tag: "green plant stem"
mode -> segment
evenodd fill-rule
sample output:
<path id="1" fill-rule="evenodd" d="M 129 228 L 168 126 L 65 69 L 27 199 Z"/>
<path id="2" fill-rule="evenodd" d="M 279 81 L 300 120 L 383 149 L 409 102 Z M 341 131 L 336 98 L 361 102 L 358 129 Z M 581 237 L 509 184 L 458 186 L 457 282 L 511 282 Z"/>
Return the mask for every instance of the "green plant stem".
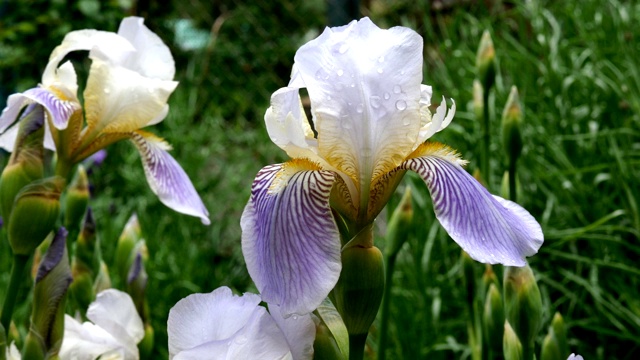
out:
<path id="1" fill-rule="evenodd" d="M 385 277 L 385 286 L 383 295 L 383 299 L 381 311 L 380 336 L 378 350 L 378 360 L 385 360 L 386 356 L 386 350 L 388 338 L 388 324 L 390 304 L 393 273 L 397 254 L 393 254 L 388 257 Z"/>
<path id="2" fill-rule="evenodd" d="M 14 255 L 14 260 L 12 266 L 9 285 L 8 285 L 1 313 L 0 322 L 6 330 L 8 335 L 18 290 L 29 256 L 23 255 Z"/>
<path id="3" fill-rule="evenodd" d="M 364 357 L 364 350 L 368 333 L 362 334 L 349 334 L 349 360 L 362 360 Z"/>
<path id="4" fill-rule="evenodd" d="M 489 103 L 489 89 L 484 89 L 483 94 L 483 127 L 482 131 L 483 135 L 482 154 L 481 175 L 485 180 L 486 184 L 484 185 L 488 188 L 490 188 L 491 180 L 489 164 L 489 160 L 490 154 L 489 150 L 490 146 L 490 134 Z"/>
<path id="5" fill-rule="evenodd" d="M 510 159 L 509 164 L 508 174 L 509 186 L 509 196 L 511 201 L 515 202 L 517 201 L 516 184 L 516 160 L 514 159 Z"/>

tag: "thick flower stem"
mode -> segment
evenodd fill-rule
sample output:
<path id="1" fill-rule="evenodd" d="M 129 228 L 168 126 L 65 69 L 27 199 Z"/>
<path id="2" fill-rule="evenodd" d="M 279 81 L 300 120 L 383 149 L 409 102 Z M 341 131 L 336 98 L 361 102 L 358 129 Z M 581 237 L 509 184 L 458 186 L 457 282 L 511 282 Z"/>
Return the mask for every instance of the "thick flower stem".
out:
<path id="1" fill-rule="evenodd" d="M 481 171 L 482 175 L 485 180 L 487 188 L 490 188 L 491 181 L 489 161 L 490 151 L 490 136 L 489 103 L 489 89 L 484 89 L 483 96 L 483 126 L 482 133 L 483 131 L 482 158 Z"/>
<path id="2" fill-rule="evenodd" d="M 388 327 L 391 291 L 392 278 L 395 265 L 396 257 L 392 255 L 387 257 L 386 265 L 385 284 L 383 299 L 381 310 L 380 335 L 378 350 L 378 360 L 386 360 L 386 350 L 388 339 Z"/>
<path id="3" fill-rule="evenodd" d="M 364 357 L 364 349 L 366 344 L 366 340 L 368 333 L 362 334 L 349 334 L 349 360 L 362 360 Z"/>
<path id="4" fill-rule="evenodd" d="M 8 331 L 10 327 L 13 311 L 16 300 L 18 290 L 29 256 L 25 255 L 14 255 L 14 259 L 11 272 L 9 285 L 8 285 L 1 313 L 0 322 L 4 328 Z"/>

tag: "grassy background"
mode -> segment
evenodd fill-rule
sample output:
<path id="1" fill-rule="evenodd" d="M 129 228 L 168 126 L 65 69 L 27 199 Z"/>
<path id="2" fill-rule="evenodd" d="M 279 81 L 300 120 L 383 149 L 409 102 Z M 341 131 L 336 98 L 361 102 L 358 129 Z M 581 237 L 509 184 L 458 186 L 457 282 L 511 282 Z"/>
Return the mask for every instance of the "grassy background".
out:
<path id="1" fill-rule="evenodd" d="M 498 120 L 512 84 L 518 86 L 525 110 L 525 148 L 518 168 L 523 194 L 519 202 L 539 220 L 545 233 L 545 244 L 530 262 L 538 278 L 545 306 L 544 331 L 555 311 L 561 311 L 569 327 L 571 350 L 591 359 L 633 359 L 640 353 L 640 221 L 638 181 L 640 174 L 640 27 L 640 3 L 616 0 L 492 2 L 466 2 L 419 4 L 413 1 L 370 0 L 362 3 L 361 11 L 382 27 L 409 26 L 424 36 L 424 82 L 433 86 L 435 100 L 443 96 L 457 100 L 458 112 L 451 126 L 434 138 L 459 150 L 473 171 L 479 164 L 480 125 L 474 118 L 471 99 L 475 54 L 482 31 L 488 29 L 493 37 L 499 64 L 491 111 Z M 324 2 L 280 1 L 270 5 L 195 2 L 173 7 L 167 18 L 147 17 L 149 25 L 171 44 L 174 40 L 166 22 L 172 18 L 190 18 L 213 36 L 205 49 L 188 52 L 174 48 L 180 85 L 170 100 L 171 112 L 165 121 L 151 130 L 174 144 L 173 154 L 189 174 L 211 214 L 212 226 L 204 227 L 197 219 L 176 214 L 162 205 L 147 187 L 138 155 L 127 142 L 111 146 L 105 164 L 91 175 L 96 195 L 92 201 L 106 261 L 111 262 L 118 235 L 132 212 L 138 213 L 150 253 L 148 293 L 156 336 L 156 355 L 166 357 L 166 319 L 170 308 L 180 299 L 194 292 L 208 292 L 224 284 L 239 292 L 255 291 L 241 257 L 239 219 L 256 172 L 265 165 L 286 160 L 286 155 L 268 140 L 262 119 L 271 93 L 287 83 L 296 48 L 320 32 L 326 21 Z M 459 249 L 435 221 L 426 187 L 410 175 L 401 186 L 414 187 L 416 213 L 414 234 L 402 250 L 394 273 L 390 358 L 468 358 L 465 300 Z M 492 124 L 492 191 L 498 194 L 505 165 L 497 119 Z M 7 242 L 0 243 L 0 286 L 6 284 L 10 265 Z M 50 50 L 61 40 L 52 32 L 52 39 L 46 39 L 46 55 L 36 68 L 42 70 Z M 114 31 L 118 23 L 105 16 L 95 27 Z M 11 83 L 17 91 L 35 85 L 37 79 Z M 16 62 L 1 68 L 6 91 L 9 70 L 22 65 Z M 374 359 L 378 336 L 376 323 L 369 338 Z M 17 317 L 25 321 L 28 307 L 21 306 Z M 379 216 L 380 234 L 384 228 L 384 215 Z M 160 10 L 149 7 L 148 16 Z"/>

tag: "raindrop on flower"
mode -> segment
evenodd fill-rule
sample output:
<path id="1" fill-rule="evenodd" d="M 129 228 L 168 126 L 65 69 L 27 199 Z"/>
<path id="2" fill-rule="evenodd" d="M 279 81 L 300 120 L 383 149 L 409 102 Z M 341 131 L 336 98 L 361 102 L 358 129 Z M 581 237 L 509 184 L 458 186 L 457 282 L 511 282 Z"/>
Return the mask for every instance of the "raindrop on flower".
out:
<path id="1" fill-rule="evenodd" d="M 396 94 L 398 94 L 402 92 L 402 89 L 400 85 L 395 85 L 393 89 L 393 92 Z"/>
<path id="2" fill-rule="evenodd" d="M 341 69 L 337 71 L 337 75 L 340 76 L 342 76 L 344 73 L 345 72 Z"/>
<path id="3" fill-rule="evenodd" d="M 329 74 L 323 69 L 321 68 L 317 70 L 317 71 L 315 74 L 315 78 L 318 80 L 326 80 L 329 78 Z"/>
<path id="4" fill-rule="evenodd" d="M 359 104 L 356 106 L 356 110 L 358 113 L 362 113 L 364 110 L 364 108 L 363 104 L 359 103 L 361 104 Z"/>
<path id="5" fill-rule="evenodd" d="M 380 97 L 375 95 L 371 95 L 373 96 L 370 96 L 370 103 L 373 108 L 379 108 L 380 104 Z"/>
<path id="6" fill-rule="evenodd" d="M 293 315 L 292 318 L 294 320 L 298 320 L 298 316 L 297 315 Z"/>
<path id="7" fill-rule="evenodd" d="M 355 83 L 351 83 L 350 86 L 350 87 L 354 88 L 355 87 Z"/>
<path id="8" fill-rule="evenodd" d="M 390 94 L 386 92 L 385 92 L 383 96 L 385 100 L 389 100 L 390 98 Z"/>
<path id="9" fill-rule="evenodd" d="M 405 101 L 403 100 L 398 100 L 395 105 L 397 109 L 401 111 L 406 109 L 407 105 Z"/>
<path id="10" fill-rule="evenodd" d="M 381 74 L 383 73 L 383 69 L 382 68 L 378 68 L 377 71 L 380 75 Z"/>

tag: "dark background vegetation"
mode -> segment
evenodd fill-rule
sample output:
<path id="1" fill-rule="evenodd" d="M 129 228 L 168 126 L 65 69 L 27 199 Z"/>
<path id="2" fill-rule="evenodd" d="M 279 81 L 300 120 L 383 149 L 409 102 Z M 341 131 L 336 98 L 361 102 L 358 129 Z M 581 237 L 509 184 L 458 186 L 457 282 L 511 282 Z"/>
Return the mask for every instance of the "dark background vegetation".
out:
<path id="1" fill-rule="evenodd" d="M 434 86 L 434 99 L 455 98 L 459 110 L 452 124 L 435 138 L 459 150 L 473 171 L 479 164 L 480 124 L 475 120 L 471 103 L 476 48 L 485 28 L 492 33 L 498 60 L 497 84 L 491 97 L 493 120 L 492 166 L 494 183 L 488 184 L 493 193 L 500 193 L 500 180 L 505 167 L 498 120 L 512 84 L 518 86 L 525 110 L 524 151 L 518 174 L 523 194 L 520 201 L 542 224 L 546 240 L 539 254 L 529 260 L 538 278 L 546 309 L 538 346 L 555 311 L 561 312 L 569 327 L 571 351 L 583 354 L 586 359 L 633 359 L 640 353 L 640 221 L 638 181 L 640 174 L 640 5 L 633 1 L 611 0 L 558 1 L 412 1 L 370 0 L 361 2 L 359 11 L 381 27 L 401 25 L 413 28 L 424 37 L 424 83 Z M 148 293 L 156 335 L 156 355 L 166 357 L 166 319 L 170 308 L 180 299 L 194 292 L 208 292 L 224 284 L 238 292 L 255 291 L 241 257 L 239 220 L 254 176 L 261 167 L 287 158 L 268 138 L 262 120 L 272 92 L 287 84 L 296 48 L 317 35 L 330 22 L 325 1 L 217 1 L 53 0 L 49 1 L 0 1 L 0 107 L 9 94 L 36 86 L 49 54 L 69 30 L 88 28 L 116 31 L 121 17 L 138 14 L 173 50 L 180 85 L 170 100 L 171 112 L 165 121 L 151 130 L 174 145 L 173 154 L 190 176 L 212 215 L 210 227 L 201 226 L 197 219 L 174 213 L 162 205 L 146 186 L 138 155 L 127 142 L 111 146 L 105 164 L 90 175 L 95 189 L 91 204 L 97 219 L 105 259 L 110 263 L 118 235 L 131 213 L 138 213 L 150 252 Z M 390 358 L 469 358 L 466 330 L 465 299 L 459 250 L 435 221 L 426 188 L 411 176 L 402 186 L 414 186 L 416 213 L 414 233 L 400 255 L 394 279 Z M 0 243 L 0 286 L 6 284 L 10 265 L 7 242 Z M 370 357 L 374 359 L 378 335 L 375 323 L 370 336 Z M 193 26 L 193 32 L 176 31 L 177 22 L 187 19 Z M 20 308 L 26 321 L 27 307 Z"/>

